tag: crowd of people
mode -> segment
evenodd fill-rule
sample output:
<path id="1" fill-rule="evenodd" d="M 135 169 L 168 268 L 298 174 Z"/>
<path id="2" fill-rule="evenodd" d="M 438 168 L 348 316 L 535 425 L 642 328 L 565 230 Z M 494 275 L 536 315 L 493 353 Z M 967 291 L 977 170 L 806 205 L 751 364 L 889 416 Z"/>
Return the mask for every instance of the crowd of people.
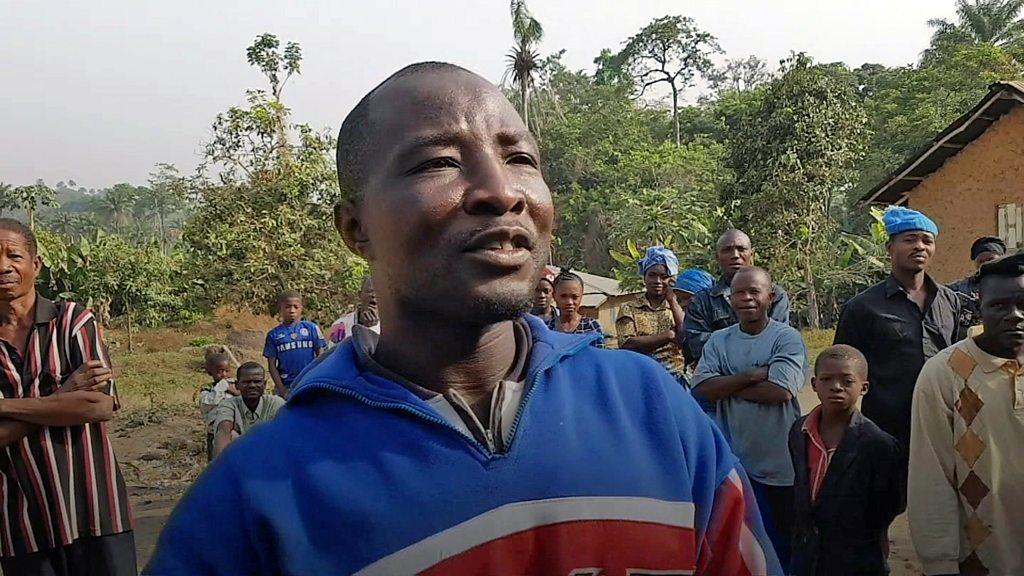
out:
<path id="1" fill-rule="evenodd" d="M 548 266 L 554 209 L 534 139 L 502 92 L 479 76 L 448 63 L 422 63 L 403 68 L 366 95 L 344 121 L 338 140 L 338 176 L 344 199 L 335 207 L 335 225 L 348 247 L 371 263 L 357 307 L 326 331 L 304 318 L 301 294 L 286 290 L 277 301 L 281 323 L 266 336 L 266 366 L 249 361 L 237 367 L 228 353 L 212 351 L 204 360 L 210 380 L 198 396 L 211 464 L 170 517 L 145 574 L 534 574 L 879 575 L 888 573 L 888 528 L 907 508 L 913 542 L 927 574 L 1024 575 L 1024 254 L 1009 254 L 998 238 L 980 238 L 970 250 L 978 272 L 946 288 L 927 274 L 939 229 L 925 214 L 903 207 L 885 212 L 891 275 L 845 303 L 832 345 L 813 358 L 791 321 L 789 296 L 755 260 L 750 238 L 740 230 L 725 230 L 714 247 L 719 277 L 697 268 L 684 269 L 666 246 L 651 246 L 637 265 L 645 290 L 617 310 L 614 339 L 584 309 L 585 284 L 580 275 Z M 130 507 L 105 424 L 119 404 L 100 327 L 84 306 L 48 301 L 34 290 L 41 263 L 33 232 L 14 220 L 0 219 L 0 443 L 0 560 L 4 574 L 136 574 Z M 809 382 L 820 403 L 804 416 L 797 395 Z"/>

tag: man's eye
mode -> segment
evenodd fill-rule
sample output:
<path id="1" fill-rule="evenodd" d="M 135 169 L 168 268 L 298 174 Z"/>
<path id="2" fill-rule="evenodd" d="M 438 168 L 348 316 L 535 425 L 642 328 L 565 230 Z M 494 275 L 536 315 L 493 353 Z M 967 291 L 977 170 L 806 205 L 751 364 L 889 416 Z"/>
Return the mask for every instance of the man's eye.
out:
<path id="1" fill-rule="evenodd" d="M 424 162 L 415 167 L 410 173 L 414 174 L 429 171 L 450 168 L 459 168 L 458 162 L 454 159 L 450 157 L 440 157 L 431 159 Z"/>
<path id="2" fill-rule="evenodd" d="M 516 164 L 525 165 L 533 167 L 537 167 L 537 162 L 531 155 L 523 153 L 511 155 L 507 160 L 507 163 L 512 164 Z"/>

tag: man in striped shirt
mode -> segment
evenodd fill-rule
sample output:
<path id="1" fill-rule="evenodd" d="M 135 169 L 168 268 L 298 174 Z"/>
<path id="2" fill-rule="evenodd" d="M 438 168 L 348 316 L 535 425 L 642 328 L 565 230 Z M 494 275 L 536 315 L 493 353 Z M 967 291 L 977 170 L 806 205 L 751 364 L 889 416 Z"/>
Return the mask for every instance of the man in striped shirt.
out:
<path id="1" fill-rule="evenodd" d="M 0 448 L 0 566 L 4 574 L 77 575 L 133 575 L 137 574 L 131 513 L 127 493 L 111 445 L 106 424 L 117 405 L 110 363 L 98 324 L 90 311 L 72 302 L 55 303 L 37 294 L 34 284 L 42 264 L 33 232 L 16 220 L 0 219 Z"/>

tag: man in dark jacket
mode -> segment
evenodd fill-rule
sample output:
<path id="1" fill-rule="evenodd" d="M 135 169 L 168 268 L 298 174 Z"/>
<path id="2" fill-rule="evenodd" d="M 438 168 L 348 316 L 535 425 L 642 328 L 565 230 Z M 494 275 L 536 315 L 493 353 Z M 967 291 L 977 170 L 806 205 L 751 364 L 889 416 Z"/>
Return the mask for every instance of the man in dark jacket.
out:
<path id="1" fill-rule="evenodd" d="M 687 363 L 696 363 L 700 360 L 704 346 L 713 332 L 738 324 L 739 320 L 729 301 L 732 280 L 737 271 L 741 268 L 753 265 L 754 249 L 748 234 L 736 229 L 729 229 L 721 235 L 716 244 L 716 259 L 722 275 L 710 289 L 701 291 L 694 295 L 688 308 L 684 322 L 684 332 L 683 349 Z M 788 325 L 790 304 L 788 293 L 776 282 L 773 286 L 774 297 L 769 310 L 769 317 L 778 322 Z"/>

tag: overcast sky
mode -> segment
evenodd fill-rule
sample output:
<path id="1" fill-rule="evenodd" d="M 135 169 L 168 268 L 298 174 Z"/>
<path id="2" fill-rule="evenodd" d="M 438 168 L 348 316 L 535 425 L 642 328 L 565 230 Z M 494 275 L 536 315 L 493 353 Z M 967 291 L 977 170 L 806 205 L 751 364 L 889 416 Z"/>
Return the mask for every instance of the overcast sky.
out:
<path id="1" fill-rule="evenodd" d="M 142 184 L 156 162 L 174 163 L 185 172 L 193 170 L 215 114 L 243 102 L 246 88 L 264 87 L 263 77 L 245 62 L 244 50 L 259 33 L 269 32 L 302 45 L 302 75 L 291 80 L 283 96 L 296 121 L 335 129 L 363 93 L 401 66 L 421 60 L 449 60 L 499 82 L 512 39 L 506 0 L 305 0 L 301 1 L 229 0 L 108 0 L 103 2 L 0 0 L 0 182 L 27 184 L 40 177 L 50 184 L 73 178 L 81 186 L 100 188 L 124 181 Z M 624 40 L 655 17 L 674 13 L 693 17 L 699 26 L 716 35 L 729 58 L 756 54 L 774 65 L 792 50 L 805 51 L 821 62 L 843 61 L 855 67 L 867 61 L 897 66 L 915 61 L 931 35 L 925 20 L 953 15 L 953 0 L 532 0 L 529 5 L 546 30 L 542 53 L 566 49 L 565 63 L 574 68 L 593 69 L 592 60 L 605 47 L 618 49 Z"/>

